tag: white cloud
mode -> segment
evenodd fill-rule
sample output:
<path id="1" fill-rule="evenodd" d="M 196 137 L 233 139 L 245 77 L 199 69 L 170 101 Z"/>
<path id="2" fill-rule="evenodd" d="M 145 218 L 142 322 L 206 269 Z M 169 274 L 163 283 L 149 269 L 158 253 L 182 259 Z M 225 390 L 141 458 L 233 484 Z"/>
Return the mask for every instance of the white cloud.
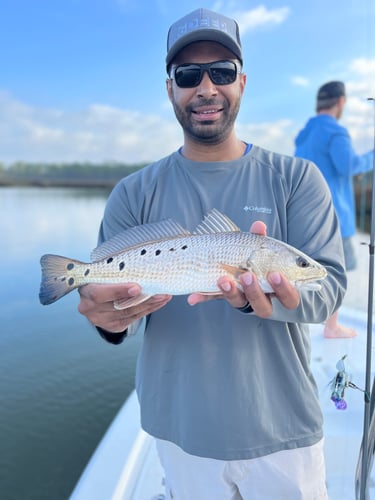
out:
<path id="1" fill-rule="evenodd" d="M 259 6 L 248 11 L 244 11 L 236 12 L 233 16 L 238 22 L 242 36 L 247 32 L 255 29 L 261 27 L 281 24 L 286 20 L 290 13 L 289 7 L 283 7 L 269 10 L 263 5 L 259 5 Z"/>
<path id="2" fill-rule="evenodd" d="M 310 83 L 308 79 L 305 77 L 296 75 L 291 77 L 291 83 L 296 86 L 303 87 L 308 87 Z"/>
<path id="3" fill-rule="evenodd" d="M 128 163 L 153 161 L 178 148 L 182 141 L 182 133 L 175 119 L 169 121 L 156 115 L 130 111 L 99 104 L 94 104 L 80 111 L 73 112 L 34 108 L 16 100 L 6 93 L 0 93 L 0 147 L 1 153 L 0 162 L 9 163 L 17 161 L 28 161 L 59 162 L 82 161 L 99 162 L 108 160 Z"/>
<path id="4" fill-rule="evenodd" d="M 236 129 L 239 137 L 245 140 L 249 140 L 253 143 L 267 149 L 280 153 L 292 155 L 294 149 L 293 140 L 295 133 L 292 120 L 286 119 L 272 122 L 266 122 L 249 124 L 239 123 L 237 124 Z"/>
<path id="5" fill-rule="evenodd" d="M 374 76 L 375 72 L 375 59 L 370 59 L 362 57 L 363 58 L 358 58 L 352 61 L 349 67 L 351 71 L 363 76 Z"/>
<path id="6" fill-rule="evenodd" d="M 342 124 L 347 127 L 354 144 L 355 148 L 358 153 L 363 153 L 373 148 L 374 127 L 373 110 L 374 109 L 369 101 L 353 96 L 348 98 L 347 103 L 342 120 Z"/>
<path id="7" fill-rule="evenodd" d="M 156 114 L 137 112 L 97 103 L 79 111 L 67 111 L 49 108 L 37 108 L 18 101 L 9 94 L 0 91 L 0 162 L 11 163 L 16 161 L 69 162 L 77 161 L 90 162 L 116 161 L 128 163 L 153 161 L 166 155 L 180 146 L 183 140 L 182 132 L 172 112 L 168 119 Z M 375 59 L 361 59 L 354 60 L 347 64 L 348 72 L 345 76 L 348 98 L 342 122 L 348 128 L 357 151 L 364 152 L 373 147 L 374 127 L 374 103 L 366 99 L 370 96 L 374 96 L 375 92 L 371 88 L 375 82 Z M 236 128 L 241 138 L 282 153 L 293 154 L 293 140 L 301 124 L 293 122 L 288 115 L 286 119 L 256 123 L 252 122 L 251 117 L 244 119 L 244 113 Z M 309 82 L 303 77 L 297 75 L 292 83 L 302 85 Z M 160 109 L 164 111 L 164 103 L 160 103 Z"/>
<path id="8" fill-rule="evenodd" d="M 348 74 L 346 79 L 347 101 L 343 117 L 342 122 L 348 129 L 358 152 L 365 152 L 373 147 L 374 127 L 374 101 L 368 101 L 369 96 L 375 98 L 375 59 L 366 58 L 361 58 L 353 59 L 348 66 Z"/>
<path id="9" fill-rule="evenodd" d="M 7 94 L 2 93 L 0 97 L 0 145 L 1 155 L 0 162 L 11 163 L 18 161 L 67 162 L 80 161 L 84 162 L 121 161 L 126 163 L 154 161 L 177 149 L 182 144 L 182 132 L 174 116 L 167 120 L 155 115 L 120 109 L 100 104 L 94 104 L 87 108 L 78 112 L 70 112 L 33 108 L 17 101 Z M 291 120 L 281 120 L 280 121 L 254 124 L 237 123 L 237 130 L 240 137 L 280 152 L 290 153 L 292 147 Z"/>
<path id="10" fill-rule="evenodd" d="M 346 84 L 348 95 L 362 96 L 364 98 L 372 97 L 375 98 L 375 59 L 367 58 L 361 57 L 363 58 L 357 58 L 350 62 L 348 69 L 348 74 Z"/>

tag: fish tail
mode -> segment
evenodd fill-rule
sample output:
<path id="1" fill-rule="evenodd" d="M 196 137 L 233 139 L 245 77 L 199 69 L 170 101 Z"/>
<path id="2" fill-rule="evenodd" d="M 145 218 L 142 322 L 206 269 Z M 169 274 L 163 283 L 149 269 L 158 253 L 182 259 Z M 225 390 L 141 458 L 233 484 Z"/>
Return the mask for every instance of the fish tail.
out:
<path id="1" fill-rule="evenodd" d="M 81 284 L 76 278 L 77 272 L 72 272 L 77 266 L 82 264 L 82 262 L 57 255 L 47 254 L 42 256 L 40 260 L 42 276 L 41 281 L 39 296 L 40 303 L 43 305 L 48 305 L 56 301 L 73 290 L 79 287 Z"/>

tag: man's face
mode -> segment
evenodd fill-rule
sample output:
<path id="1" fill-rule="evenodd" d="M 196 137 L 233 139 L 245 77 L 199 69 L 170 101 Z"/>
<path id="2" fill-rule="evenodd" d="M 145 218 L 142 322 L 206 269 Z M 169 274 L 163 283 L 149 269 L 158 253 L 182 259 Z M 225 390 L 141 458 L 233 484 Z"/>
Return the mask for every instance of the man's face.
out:
<path id="1" fill-rule="evenodd" d="M 340 97 L 337 104 L 336 115 L 336 119 L 338 120 L 342 117 L 344 110 L 344 109 L 346 102 L 346 98 L 347 97 L 344 96 Z"/>
<path id="2" fill-rule="evenodd" d="M 177 85 L 174 79 L 167 79 L 167 90 L 177 118 L 181 125 L 186 136 L 197 142 L 208 144 L 218 144 L 227 138 L 232 132 L 239 108 L 247 77 L 243 74 L 238 74 L 235 82 L 225 85 L 216 85 L 210 78 L 207 72 L 205 72 L 200 83 L 196 87 L 188 88 L 182 88 Z M 172 69 L 181 64 L 196 63 L 206 63 L 225 60 L 236 61 L 234 54 L 220 44 L 213 42 L 195 42 L 182 50 L 176 57 L 172 64 Z M 239 61 L 237 61 L 238 67 L 240 67 Z"/>

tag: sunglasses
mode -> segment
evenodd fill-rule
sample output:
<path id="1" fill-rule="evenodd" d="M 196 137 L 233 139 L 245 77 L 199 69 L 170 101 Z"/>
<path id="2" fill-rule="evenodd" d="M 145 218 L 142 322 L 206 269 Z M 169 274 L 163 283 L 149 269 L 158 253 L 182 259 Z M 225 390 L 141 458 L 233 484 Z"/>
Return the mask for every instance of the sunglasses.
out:
<path id="1" fill-rule="evenodd" d="M 237 77 L 240 72 L 236 63 L 229 60 L 222 60 L 204 64 L 193 63 L 191 64 L 182 64 L 172 68 L 171 75 L 171 79 L 174 79 L 178 87 L 183 88 L 192 88 L 198 86 L 202 80 L 204 73 L 207 71 L 212 82 L 216 85 L 226 85 L 234 83 Z"/>

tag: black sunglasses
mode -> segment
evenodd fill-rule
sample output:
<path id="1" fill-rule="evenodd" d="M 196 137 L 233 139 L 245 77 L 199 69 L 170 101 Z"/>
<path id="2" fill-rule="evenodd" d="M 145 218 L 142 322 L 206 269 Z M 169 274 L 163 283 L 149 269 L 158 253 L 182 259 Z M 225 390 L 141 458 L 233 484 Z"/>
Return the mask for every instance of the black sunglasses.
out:
<path id="1" fill-rule="evenodd" d="M 232 84 L 236 79 L 239 72 L 237 65 L 235 62 L 228 60 L 222 60 L 204 64 L 193 63 L 191 64 L 182 64 L 172 68 L 171 75 L 171 79 L 174 79 L 178 87 L 183 88 L 193 88 L 200 84 L 204 74 L 207 71 L 212 82 L 216 85 L 225 85 Z"/>

